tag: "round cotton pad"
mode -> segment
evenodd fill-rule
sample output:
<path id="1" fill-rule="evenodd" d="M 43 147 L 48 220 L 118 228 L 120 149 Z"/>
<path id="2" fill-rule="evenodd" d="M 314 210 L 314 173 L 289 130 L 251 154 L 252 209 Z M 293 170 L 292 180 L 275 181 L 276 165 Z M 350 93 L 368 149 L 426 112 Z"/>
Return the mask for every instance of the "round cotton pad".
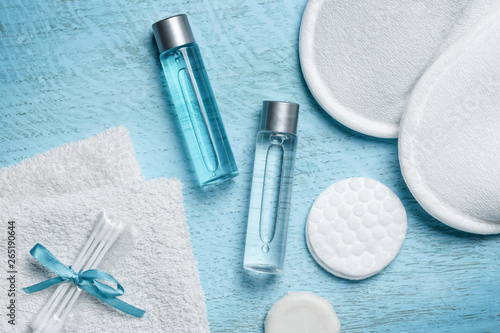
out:
<path id="1" fill-rule="evenodd" d="M 407 224 L 406 212 L 401 201 L 388 187 L 377 181 L 369 178 L 356 177 L 343 180 L 332 185 L 319 195 L 310 211 L 306 226 L 306 239 L 309 250 L 314 259 L 325 269 L 336 276 L 353 280 L 360 280 L 376 274 L 383 270 L 397 255 L 406 236 Z"/>
<path id="2" fill-rule="evenodd" d="M 492 15 L 482 21 L 462 39 L 450 47 L 428 70 L 415 88 L 402 120 L 399 141 L 399 157 L 403 176 L 411 192 L 426 211 L 440 221 L 452 227 L 468 232 L 482 234 L 500 234 L 500 9 L 496 9 Z"/>
<path id="3" fill-rule="evenodd" d="M 440 54 L 469 28 L 498 5 L 498 0 L 459 1 L 455 0 L 385 1 L 361 0 L 347 2 L 343 0 L 310 0 L 307 5 L 301 23 L 299 44 L 300 62 L 305 80 L 311 92 L 320 105 L 333 117 L 344 125 L 362 133 L 383 138 L 397 138 L 400 120 L 412 89 L 425 70 Z"/>
<path id="4" fill-rule="evenodd" d="M 330 303 L 325 299 L 309 292 L 289 292 L 282 298 L 273 305 L 269 311 L 265 321 L 265 333 L 335 333 L 340 332 L 340 323 L 336 314 Z"/>

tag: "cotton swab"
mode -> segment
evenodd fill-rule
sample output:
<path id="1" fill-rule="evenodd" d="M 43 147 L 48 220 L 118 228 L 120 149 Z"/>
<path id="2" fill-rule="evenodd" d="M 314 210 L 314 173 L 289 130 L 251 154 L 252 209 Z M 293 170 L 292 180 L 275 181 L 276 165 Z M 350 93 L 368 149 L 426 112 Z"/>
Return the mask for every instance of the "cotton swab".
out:
<path id="1" fill-rule="evenodd" d="M 84 256 L 83 255 L 82 263 L 79 268 L 78 272 L 89 269 L 90 262 L 96 254 L 100 252 L 105 245 L 105 241 L 114 231 L 114 227 L 111 221 L 115 218 L 113 214 L 103 214 L 103 225 L 100 231 L 95 238 L 95 246 L 91 246 Z M 33 331 L 36 333 L 47 332 L 45 331 L 50 330 L 49 323 L 54 317 L 54 313 L 67 293 L 72 291 L 76 286 L 68 284 L 65 290 L 66 294 L 64 293 L 59 294 L 58 296 L 50 306 L 49 310 L 45 315 L 40 322 L 38 327 Z"/>
<path id="2" fill-rule="evenodd" d="M 75 261 L 73 269 L 78 272 L 84 271 L 96 267 L 100 262 L 109 249 L 118 238 L 122 231 L 122 225 L 121 220 L 118 226 L 113 224 L 116 217 L 112 214 L 107 214 L 102 212 L 98 215 L 98 219 L 92 233 L 80 254 Z M 82 291 L 77 286 L 70 283 L 66 283 L 59 286 L 45 306 L 34 319 L 31 325 L 34 333 L 44 333 L 42 332 L 54 333 L 54 324 L 60 321 L 59 315 L 74 294 L 76 290 Z M 57 312 L 54 314 L 58 306 Z"/>
<path id="3" fill-rule="evenodd" d="M 90 251 L 94 251 L 95 247 L 99 244 L 99 240 L 95 238 L 102 233 L 102 230 L 105 226 L 104 212 L 100 212 L 98 215 L 97 220 L 91 233 L 88 239 L 83 248 L 76 259 L 72 267 L 75 271 L 79 271 L 85 262 L 86 256 Z M 71 282 L 67 282 L 59 285 L 49 299 L 42 308 L 37 314 L 31 322 L 30 327 L 34 330 L 38 329 L 44 317 L 53 310 L 52 306 L 56 300 L 60 298 L 65 293 L 69 286 Z"/>
<path id="4" fill-rule="evenodd" d="M 65 292 L 58 295 L 58 296 L 50 306 L 49 310 L 42 319 L 38 327 L 32 332 L 36 333 L 40 333 L 45 332 L 50 329 L 49 324 L 54 318 L 54 313 L 57 309 L 60 304 L 64 301 L 63 297 L 67 297 L 68 293 L 72 293 L 74 288 L 76 288 L 76 286 L 69 282 L 64 290 Z M 105 245 L 105 241 L 113 231 L 113 226 L 108 222 L 103 225 L 100 233 L 96 235 L 96 239 L 97 247 L 94 247 L 91 251 L 87 251 L 83 261 L 84 262 L 83 269 L 78 270 L 78 272 L 89 269 L 89 264 L 95 255 L 100 252 Z"/>
<path id="5" fill-rule="evenodd" d="M 50 321 L 47 325 L 47 329 L 44 333 L 58 333 L 62 328 L 66 318 L 71 311 L 71 310 L 82 291 L 81 289 L 76 286 L 72 286 L 71 290 L 66 295 L 65 299 L 55 314 L 55 315 L 48 319 Z M 119 237 L 123 229 L 120 221 L 119 226 L 100 244 L 106 244 L 101 251 L 96 251 L 93 257 L 89 261 L 89 265 L 82 270 L 94 269 L 96 268 L 109 250 Z"/>

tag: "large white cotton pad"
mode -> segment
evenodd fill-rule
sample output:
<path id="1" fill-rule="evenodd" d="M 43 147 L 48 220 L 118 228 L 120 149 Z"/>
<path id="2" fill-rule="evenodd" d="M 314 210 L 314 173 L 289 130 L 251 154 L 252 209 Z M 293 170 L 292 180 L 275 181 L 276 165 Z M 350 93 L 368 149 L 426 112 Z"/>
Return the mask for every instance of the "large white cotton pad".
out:
<path id="1" fill-rule="evenodd" d="M 500 234 L 500 7 L 481 22 L 465 36 L 451 47 L 431 66 L 415 88 L 401 123 L 401 132 L 399 138 L 399 157 L 403 176 L 411 192 L 424 209 L 438 220 L 452 227 L 468 232 L 482 234 Z"/>
<path id="2" fill-rule="evenodd" d="M 289 292 L 272 306 L 267 315 L 265 322 L 265 333 L 336 333 L 340 332 L 340 323 L 335 311 L 329 302 L 325 299 L 310 292 Z"/>
<path id="3" fill-rule="evenodd" d="M 405 238 L 407 229 L 407 218 L 405 209 L 401 201 L 387 186 L 373 179 L 358 177 L 341 180 L 332 185 L 319 195 L 310 211 L 306 226 L 306 238 L 308 247 L 312 256 L 324 269 L 337 276 L 352 280 L 365 279 L 382 271 L 397 255 Z"/>
<path id="4" fill-rule="evenodd" d="M 498 0 L 469 0 L 465 1 L 449 0 L 427 0 L 411 1 L 389 0 L 380 1 L 366 0 L 349 1 L 339 0 L 310 0 L 305 9 L 301 23 L 299 43 L 300 62 L 305 80 L 313 96 L 325 111 L 341 123 L 352 129 L 368 135 L 384 138 L 397 138 L 400 120 L 414 85 L 433 61 L 468 29 L 472 27 L 485 15 L 498 6 Z"/>

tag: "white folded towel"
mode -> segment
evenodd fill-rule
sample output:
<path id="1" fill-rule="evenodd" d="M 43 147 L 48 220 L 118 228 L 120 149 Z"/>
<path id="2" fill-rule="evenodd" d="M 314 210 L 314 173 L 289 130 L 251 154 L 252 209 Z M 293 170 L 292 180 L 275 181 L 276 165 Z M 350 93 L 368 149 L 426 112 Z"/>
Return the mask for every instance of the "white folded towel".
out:
<path id="1" fill-rule="evenodd" d="M 54 276 L 29 256 L 29 250 L 38 242 L 45 246 L 65 264 L 70 266 L 88 236 L 96 215 L 101 208 L 109 209 L 141 230 L 144 237 L 129 251 L 111 266 L 109 257 L 104 260 L 103 265 L 125 288 L 126 292 L 122 299 L 147 311 L 146 317 L 139 319 L 123 314 L 88 295 L 82 295 L 74 309 L 74 315 L 67 320 L 65 332 L 209 332 L 204 298 L 191 246 L 182 203 L 181 184 L 176 180 L 152 180 L 144 183 L 128 133 L 124 127 L 110 129 L 89 139 L 67 144 L 0 170 L 0 225 L 7 227 L 7 220 L 16 220 L 17 290 Z M 29 295 L 16 295 L 16 326 L 12 326 L 1 320 L 0 332 L 30 332 L 28 325 L 33 316 L 48 299 L 54 289 L 49 289 Z M 4 291 L 8 283 L 5 270 L 0 277 L 0 287 Z M 0 245 L 0 256 L 6 258 L 6 248 Z M 0 241 L 6 245 L 6 233 L 1 233 Z M 8 298 L 5 293 L 0 298 L 3 304 Z"/>
<path id="2" fill-rule="evenodd" d="M 148 312 L 142 320 L 125 314 L 83 292 L 74 310 L 74 317 L 68 320 L 65 331 L 86 333 L 105 332 L 169 332 L 182 333 L 209 332 L 204 297 L 191 245 L 183 207 L 181 185 L 178 180 L 159 179 L 116 186 L 108 186 L 81 192 L 45 198 L 30 199 L 4 207 L 0 213 L 1 225 L 6 226 L 8 221 L 16 221 L 17 243 L 17 287 L 26 287 L 55 276 L 30 257 L 29 250 L 37 243 L 42 244 L 66 265 L 71 265 L 91 231 L 97 214 L 102 209 L 112 212 L 139 229 L 142 236 L 127 253 L 112 260 L 109 256 L 103 269 L 115 277 L 125 287 L 125 294 L 119 298 Z M 28 332 L 27 327 L 32 318 L 53 292 L 52 288 L 28 295 L 18 295 L 16 331 L 3 319 L 3 332 Z M 2 275 L 0 290 L 7 290 L 8 280 Z M 2 247 L 0 257 L 6 258 L 6 249 Z"/>
<path id="3" fill-rule="evenodd" d="M 90 138 L 76 142 L 69 143 L 59 147 L 55 148 L 31 158 L 26 159 L 15 165 L 9 166 L 0 170 L 0 204 L 17 201 L 40 196 L 47 196 L 55 194 L 69 193 L 110 184 L 119 184 L 144 179 L 135 156 L 134 149 L 126 128 L 122 126 L 111 128 Z"/>

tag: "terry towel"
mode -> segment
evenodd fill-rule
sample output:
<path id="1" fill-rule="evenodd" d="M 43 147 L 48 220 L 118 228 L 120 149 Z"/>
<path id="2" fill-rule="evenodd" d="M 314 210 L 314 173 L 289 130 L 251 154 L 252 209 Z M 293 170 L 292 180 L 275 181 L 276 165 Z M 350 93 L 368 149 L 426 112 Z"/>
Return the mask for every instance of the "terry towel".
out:
<path id="1" fill-rule="evenodd" d="M 22 161 L 18 164 L 6 167 L 0 170 L 0 204 L 31 198 L 56 194 L 69 193 L 111 184 L 119 184 L 144 179 L 135 156 L 134 149 L 126 128 L 121 126 L 109 129 L 88 139 L 66 144 Z"/>
<path id="2" fill-rule="evenodd" d="M 27 200 L 5 207 L 0 213 L 1 225 L 7 225 L 7 221 L 15 221 L 17 236 L 17 285 L 23 288 L 55 276 L 30 257 L 29 250 L 37 243 L 42 244 L 66 265 L 71 265 L 91 231 L 98 213 L 102 209 L 112 212 L 140 230 L 137 234 L 141 237 L 126 254 L 117 256 L 116 261 L 108 257 L 103 269 L 115 277 L 125 287 L 125 294 L 119 298 L 148 312 L 142 320 L 122 313 L 83 292 L 74 310 L 74 317 L 68 320 L 65 331 L 86 333 L 105 332 L 167 332 L 184 333 L 209 332 L 203 293 L 190 241 L 184 213 L 180 181 L 160 179 L 117 186 L 109 186 L 77 193 Z M 30 295 L 18 295 L 16 331 L 3 320 L 3 332 L 29 332 L 28 325 L 32 318 L 53 292 L 53 287 Z M 1 278 L 0 289 L 7 290 L 7 278 Z M 5 248 L 2 246 L 1 257 L 6 258 Z"/>
<path id="3" fill-rule="evenodd" d="M 0 170 L 0 196 L 2 225 L 7 226 L 7 220 L 16 220 L 17 268 L 16 290 L 55 276 L 30 257 L 29 250 L 38 242 L 45 246 L 65 264 L 71 265 L 93 226 L 97 212 L 102 208 L 106 208 L 138 227 L 143 237 L 118 262 L 105 257 L 103 268 L 113 275 L 124 285 L 126 292 L 122 299 L 148 311 L 143 319 L 134 318 L 123 314 L 83 293 L 73 310 L 73 316 L 68 318 L 64 331 L 71 332 L 209 332 L 203 293 L 191 247 L 182 204 L 181 184 L 176 180 L 153 180 L 144 183 L 127 130 L 123 127 L 110 129 L 89 139 L 67 144 Z M 16 326 L 12 327 L 4 321 L 0 325 L 2 332 L 29 332 L 28 325 L 34 315 L 52 294 L 54 287 L 34 294 L 16 296 Z M 0 287 L 5 289 L 7 281 L 4 271 L 1 277 Z M 5 247 L 0 247 L 1 255 L 5 257 Z M 1 241 L 5 244 L 6 234 L 2 233 Z M 5 294 L 0 300 L 7 299 Z"/>

